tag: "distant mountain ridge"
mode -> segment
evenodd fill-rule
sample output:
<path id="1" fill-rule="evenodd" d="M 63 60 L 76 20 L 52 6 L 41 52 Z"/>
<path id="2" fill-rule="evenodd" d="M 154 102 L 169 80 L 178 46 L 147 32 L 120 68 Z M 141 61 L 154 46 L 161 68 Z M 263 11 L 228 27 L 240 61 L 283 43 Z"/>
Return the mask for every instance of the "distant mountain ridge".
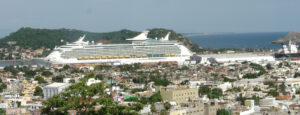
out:
<path id="1" fill-rule="evenodd" d="M 186 37 L 200 36 L 209 35 L 214 35 L 227 34 L 234 34 L 234 32 L 204 32 L 202 33 L 182 33 L 182 35 L 184 35 Z"/>
<path id="2" fill-rule="evenodd" d="M 125 38 L 130 38 L 135 36 L 139 34 L 140 32 L 125 29 L 118 31 L 101 33 L 91 32 L 73 29 L 38 29 L 34 28 L 24 27 L 15 32 L 14 32 L 7 36 L 1 39 L 0 40 L 0 48 L 10 48 L 14 47 L 6 43 L 10 41 L 15 41 L 17 46 L 18 45 L 22 48 L 26 48 L 36 49 L 44 47 L 45 48 L 49 48 L 53 49 L 55 46 L 59 46 L 65 44 L 67 43 L 65 42 L 73 42 L 77 40 L 80 36 L 85 35 L 86 35 L 86 40 L 90 41 L 101 42 L 106 41 L 104 42 L 113 43 L 128 43 Z M 177 40 L 183 42 L 185 46 L 186 46 L 190 49 L 195 52 L 200 51 L 198 50 L 202 48 L 197 45 L 198 44 L 193 43 L 187 38 L 182 35 L 177 33 L 172 30 L 164 29 L 160 28 L 156 28 L 154 29 L 150 29 L 149 31 L 148 37 L 153 39 L 157 37 L 158 38 L 165 36 L 168 32 L 171 32 L 169 40 Z"/>
<path id="3" fill-rule="evenodd" d="M 300 32 L 299 31 L 293 32 L 287 33 L 289 34 L 276 40 L 271 43 L 277 44 L 280 44 L 289 42 L 290 40 L 295 42 L 300 43 Z"/>

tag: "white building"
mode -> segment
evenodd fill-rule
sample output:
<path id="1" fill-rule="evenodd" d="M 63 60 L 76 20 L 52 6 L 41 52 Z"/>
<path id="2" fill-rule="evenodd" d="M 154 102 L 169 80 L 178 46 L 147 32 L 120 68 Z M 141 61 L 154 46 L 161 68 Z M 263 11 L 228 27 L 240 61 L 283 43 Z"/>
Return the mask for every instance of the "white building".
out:
<path id="1" fill-rule="evenodd" d="M 273 56 L 270 54 L 263 54 L 247 53 L 236 53 L 232 54 L 216 54 L 202 55 L 198 55 L 204 60 L 208 60 L 208 58 L 213 58 L 218 62 L 222 63 L 229 62 L 238 62 L 249 61 L 254 63 L 269 62 L 274 62 L 275 60 L 274 56 Z M 202 62 L 200 63 L 204 63 L 206 62 Z"/>
<path id="2" fill-rule="evenodd" d="M 267 97 L 263 99 L 261 99 L 259 105 L 260 103 L 260 107 L 272 107 L 272 106 L 276 107 L 277 105 L 277 104 L 274 97 Z"/>
<path id="3" fill-rule="evenodd" d="M 230 82 L 226 82 L 224 83 L 217 86 L 217 87 L 222 89 L 223 92 L 228 90 L 229 89 L 233 88 L 232 87 L 232 84 Z"/>
<path id="4" fill-rule="evenodd" d="M 285 54 L 297 53 L 298 51 L 298 47 L 296 43 L 297 42 L 294 42 L 290 40 L 288 44 L 289 45 L 283 45 L 283 49 L 282 47 L 281 51 L 282 49 Z"/>
<path id="5" fill-rule="evenodd" d="M 298 78 L 287 78 L 285 83 L 286 83 L 287 86 L 293 88 L 300 88 L 300 79 Z"/>
<path id="6" fill-rule="evenodd" d="M 86 84 L 88 86 L 89 86 L 96 83 L 100 83 L 101 81 L 102 80 L 97 80 L 94 78 L 89 78 Z"/>
<path id="7" fill-rule="evenodd" d="M 192 88 L 198 88 L 202 85 L 205 85 L 206 83 L 206 81 L 189 81 L 189 87 Z"/>
<path id="8" fill-rule="evenodd" d="M 69 83 L 71 79 L 72 78 L 63 78 L 63 83 Z"/>
<path id="9" fill-rule="evenodd" d="M 240 115 L 250 115 L 255 112 L 254 107 L 254 100 L 247 100 L 245 103 L 248 101 L 250 108 L 249 110 L 240 112 Z"/>
<path id="10" fill-rule="evenodd" d="M 140 110 L 139 114 L 143 115 L 147 115 L 150 114 L 151 110 L 151 105 L 149 104 L 145 106 L 144 107 L 142 110 Z"/>
<path id="11" fill-rule="evenodd" d="M 63 90 L 71 85 L 68 83 L 53 83 L 44 87 L 43 88 L 44 99 L 47 99 L 51 97 L 56 94 L 60 94 L 58 93 L 65 91 Z"/>

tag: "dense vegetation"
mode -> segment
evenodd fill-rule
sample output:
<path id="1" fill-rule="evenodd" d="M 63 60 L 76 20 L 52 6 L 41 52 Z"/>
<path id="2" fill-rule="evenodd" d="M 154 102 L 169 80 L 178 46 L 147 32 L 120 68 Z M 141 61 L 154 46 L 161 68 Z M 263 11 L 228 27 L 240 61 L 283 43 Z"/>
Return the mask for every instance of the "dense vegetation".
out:
<path id="1" fill-rule="evenodd" d="M 0 109 L 0 115 L 5 115 L 6 114 L 6 110 L 1 108 Z"/>
<path id="2" fill-rule="evenodd" d="M 14 75 L 16 75 L 20 72 L 24 72 L 24 75 L 26 78 L 27 79 L 33 78 L 36 74 L 37 71 L 38 71 L 40 70 L 33 71 L 34 70 L 30 70 L 30 68 L 25 66 L 21 67 L 17 66 L 15 69 L 13 66 L 8 66 L 4 67 L 4 69 L 5 72 L 10 72 Z"/>
<path id="3" fill-rule="evenodd" d="M 7 36 L 0 40 L 0 48 L 4 48 L 13 49 L 14 45 L 11 46 L 7 44 L 7 42 L 12 41 L 16 41 L 16 45 L 21 46 L 19 47 L 27 49 L 29 48 L 36 49 L 44 47 L 44 48 L 48 48 L 52 49 L 56 46 L 59 46 L 64 44 L 67 42 L 71 42 L 75 41 L 81 36 L 85 34 L 86 36 L 86 40 L 105 43 L 127 43 L 126 38 L 130 38 L 135 36 L 139 34 L 140 32 L 133 31 L 124 29 L 119 31 L 103 33 L 96 33 L 71 29 L 42 29 L 26 28 L 22 28 L 17 31 Z M 193 51 L 198 51 L 199 49 L 198 45 L 197 45 L 193 43 L 182 35 L 175 32 L 171 30 L 161 29 L 150 29 L 150 31 L 148 35 L 149 38 L 153 38 L 153 39 L 157 37 L 159 38 L 164 36 L 169 32 L 171 32 L 170 37 L 171 40 L 177 40 L 182 42 L 189 48 Z"/>
<path id="4" fill-rule="evenodd" d="M 37 86 L 35 89 L 34 94 L 34 96 L 43 96 L 43 89 L 41 87 Z"/>
<path id="5" fill-rule="evenodd" d="M 300 77 L 300 73 L 298 72 L 297 71 L 294 75 L 294 78 Z"/>
<path id="6" fill-rule="evenodd" d="M 38 81 L 39 84 L 43 84 L 48 82 L 44 80 L 44 78 L 40 76 L 37 76 L 33 79 L 37 81 Z"/>
<path id="7" fill-rule="evenodd" d="M 8 47 L 10 46 L 6 43 L 9 41 L 16 41 L 19 46 L 23 48 L 28 48 L 37 49 L 42 47 L 49 48 L 54 48 L 55 46 L 59 46 L 64 44 L 67 42 L 71 42 L 75 41 L 81 36 L 85 34 L 86 36 L 86 40 L 95 41 L 105 40 L 109 40 L 111 42 L 117 43 L 124 42 L 125 38 L 130 37 L 132 37 L 138 34 L 138 32 L 134 32 L 129 30 L 123 30 L 115 32 L 103 33 L 95 33 L 77 30 L 71 29 L 41 29 L 25 28 L 21 28 L 16 32 L 12 33 L 8 36 L 0 40 L 0 46 L 3 47 Z"/>
<path id="8" fill-rule="evenodd" d="M 235 79 L 231 79 L 227 77 L 224 77 L 224 82 L 233 82 L 237 80 Z"/>
<path id="9" fill-rule="evenodd" d="M 217 112 L 217 115 L 230 115 L 230 114 L 227 110 L 223 109 L 219 109 Z"/>
<path id="10" fill-rule="evenodd" d="M 253 68 L 255 70 L 260 71 L 257 73 L 248 73 L 243 76 L 243 78 L 249 79 L 253 79 L 257 78 L 262 75 L 266 73 L 267 73 L 263 66 L 262 66 L 258 64 L 252 63 L 250 64 L 249 64 L 251 68 Z"/>
<path id="11" fill-rule="evenodd" d="M 49 98 L 43 102 L 42 114 L 51 114 L 55 115 L 60 114 L 68 114 L 67 110 L 75 110 L 80 114 L 99 114 L 104 115 L 108 114 L 121 115 L 135 115 L 139 114 L 137 112 L 143 108 L 143 104 L 138 102 L 129 106 L 122 105 L 114 102 L 112 98 L 104 92 L 105 87 L 103 83 L 101 83 L 93 84 L 89 86 L 85 85 L 88 79 L 90 78 L 94 78 L 96 76 L 92 73 L 87 75 L 83 78 L 79 80 L 81 81 L 72 85 L 63 92 L 50 98 Z M 101 108 L 98 110 L 93 107 L 98 106 L 101 105 Z M 96 96 L 99 98 L 94 98 Z"/>
<path id="12" fill-rule="evenodd" d="M 0 92 L 4 92 L 2 91 L 7 88 L 7 85 L 2 83 L 2 81 L 0 77 L 1 82 L 0 87 Z"/>
<path id="13" fill-rule="evenodd" d="M 248 73 L 244 75 L 243 74 L 243 78 L 249 79 L 253 79 L 258 78 L 258 74 L 256 73 Z"/>
<path id="14" fill-rule="evenodd" d="M 263 69 L 265 68 L 261 66 L 261 65 L 253 63 L 251 63 L 250 66 L 251 67 L 256 70 L 259 71 L 258 76 L 262 75 L 266 73 L 267 73 L 265 69 Z"/>
<path id="15" fill-rule="evenodd" d="M 222 89 L 218 88 L 215 88 L 211 89 L 210 87 L 203 85 L 199 87 L 199 94 L 200 96 L 207 95 L 208 98 L 213 99 L 221 97 L 223 94 L 223 93 Z"/>
<path id="16" fill-rule="evenodd" d="M 63 79 L 66 77 L 63 75 L 57 75 L 59 76 L 52 77 L 52 81 L 55 82 L 63 82 Z"/>
<path id="17" fill-rule="evenodd" d="M 274 97 L 279 96 L 279 92 L 273 89 L 271 89 L 268 93 L 268 95 L 270 95 Z"/>
<path id="18" fill-rule="evenodd" d="M 234 87 L 232 88 L 227 90 L 227 91 L 234 92 L 241 92 L 242 89 L 238 87 Z"/>
<path id="19" fill-rule="evenodd" d="M 259 105 L 260 101 L 260 100 L 259 96 L 253 96 L 250 98 L 243 97 L 241 93 L 237 99 L 237 101 L 238 101 L 242 104 L 240 105 L 245 105 L 245 100 L 254 100 L 254 104 L 257 105 Z"/>

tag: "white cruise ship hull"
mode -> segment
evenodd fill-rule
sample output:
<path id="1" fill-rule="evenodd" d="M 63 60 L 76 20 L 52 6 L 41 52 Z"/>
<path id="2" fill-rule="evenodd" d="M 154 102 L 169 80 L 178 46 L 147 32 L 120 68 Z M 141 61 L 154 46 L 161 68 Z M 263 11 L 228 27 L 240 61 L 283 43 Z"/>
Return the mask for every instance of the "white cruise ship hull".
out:
<path id="1" fill-rule="evenodd" d="M 190 58 L 188 57 L 160 57 L 156 58 L 137 58 L 119 59 L 104 59 L 86 60 L 79 60 L 75 58 L 71 59 L 60 59 L 53 61 L 49 61 L 50 63 L 55 64 L 84 64 L 101 63 L 106 63 L 112 65 L 118 65 L 118 64 L 122 65 L 126 64 L 143 63 L 148 63 L 165 62 L 176 62 L 180 63 L 185 61 Z"/>

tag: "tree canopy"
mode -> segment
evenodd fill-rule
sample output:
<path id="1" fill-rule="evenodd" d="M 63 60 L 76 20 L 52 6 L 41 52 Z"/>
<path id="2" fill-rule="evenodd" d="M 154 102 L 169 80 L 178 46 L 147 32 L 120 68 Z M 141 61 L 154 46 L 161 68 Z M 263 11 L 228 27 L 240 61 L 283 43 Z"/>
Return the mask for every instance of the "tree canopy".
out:
<path id="1" fill-rule="evenodd" d="M 43 101 L 43 104 L 42 113 L 47 114 L 67 114 L 68 109 L 69 110 L 75 110 L 80 114 L 92 114 L 111 115 L 115 114 L 124 115 L 138 115 L 137 111 L 139 111 L 144 106 L 140 103 L 137 103 L 130 106 L 121 105 L 117 103 L 115 103 L 111 97 L 104 93 L 104 89 L 105 89 L 104 83 L 98 83 L 87 86 L 86 83 L 87 82 L 89 78 L 93 78 L 96 76 L 92 73 L 91 73 L 80 79 L 79 82 L 74 84 L 69 87 L 63 92 L 59 94 L 49 98 L 47 100 Z M 102 105 L 101 109 L 97 110 L 94 107 L 98 105 Z M 97 95 L 98 96 L 100 97 L 97 98 L 92 98 Z"/>
<path id="2" fill-rule="evenodd" d="M 34 96 L 42 96 L 43 98 L 43 89 L 41 87 L 37 86 L 36 88 L 35 86 Z"/>
<path id="3" fill-rule="evenodd" d="M 34 80 L 38 81 L 39 84 L 43 84 L 48 82 L 46 81 L 45 81 L 43 77 L 39 76 L 36 76 Z"/>
<path id="4" fill-rule="evenodd" d="M 57 75 L 59 76 L 52 77 L 52 81 L 55 82 L 63 82 L 63 79 L 66 77 L 63 75 Z"/>
<path id="5" fill-rule="evenodd" d="M 230 115 L 230 114 L 227 110 L 223 109 L 219 109 L 217 112 L 217 115 Z"/>
<path id="6" fill-rule="evenodd" d="M 223 93 L 222 89 L 218 88 L 215 88 L 211 89 L 210 87 L 203 85 L 199 87 L 199 94 L 200 96 L 205 95 L 209 96 L 207 97 L 211 99 L 218 98 L 223 95 Z"/>

